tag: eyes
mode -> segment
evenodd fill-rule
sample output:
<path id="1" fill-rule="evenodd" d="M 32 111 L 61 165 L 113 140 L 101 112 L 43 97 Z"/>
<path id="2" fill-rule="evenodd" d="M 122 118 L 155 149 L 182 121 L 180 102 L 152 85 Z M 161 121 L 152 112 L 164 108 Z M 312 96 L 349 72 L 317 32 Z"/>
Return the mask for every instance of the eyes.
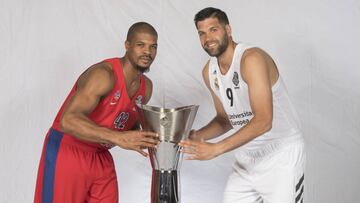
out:
<path id="1" fill-rule="evenodd" d="M 148 45 L 142 42 L 138 42 L 134 44 L 136 45 L 135 46 L 139 48 L 143 48 L 147 46 L 148 46 Z M 154 50 L 157 50 L 157 46 L 159 45 L 156 44 L 151 44 L 149 47 Z"/>
<path id="2" fill-rule="evenodd" d="M 151 49 L 152 48 L 156 50 L 157 50 L 157 44 L 153 44 L 155 45 L 151 45 Z"/>
<path id="3" fill-rule="evenodd" d="M 219 29 L 216 27 L 211 27 L 208 32 L 211 33 L 216 33 Z M 204 35 L 205 34 L 207 33 L 203 31 L 198 31 L 198 34 L 200 37 Z"/>
<path id="4" fill-rule="evenodd" d="M 210 27 L 210 32 L 216 32 L 218 29 L 214 27 L 212 27 L 211 29 Z"/>

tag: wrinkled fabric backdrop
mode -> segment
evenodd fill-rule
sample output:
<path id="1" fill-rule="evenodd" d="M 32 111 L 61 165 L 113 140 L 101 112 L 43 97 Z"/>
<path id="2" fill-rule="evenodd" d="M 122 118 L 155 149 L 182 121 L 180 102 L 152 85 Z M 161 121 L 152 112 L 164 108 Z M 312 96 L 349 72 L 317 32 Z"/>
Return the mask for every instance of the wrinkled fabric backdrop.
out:
<path id="1" fill-rule="evenodd" d="M 211 98 L 202 80 L 201 71 L 208 57 L 201 47 L 193 21 L 194 14 L 204 7 L 212 6 L 218 7 L 227 12 L 232 27 L 234 40 L 252 43 L 262 48 L 272 55 L 286 83 L 291 97 L 300 117 L 307 146 L 307 162 L 305 203 L 351 203 L 360 202 L 358 190 L 360 186 L 360 134 L 360 92 L 359 88 L 360 82 L 360 2 L 353 0 L 336 1 L 332 0 L 298 1 L 277 0 L 273 1 L 259 0 L 186 1 L 174 0 L 135 0 L 131 1 L 117 0 L 46 0 L 0 0 L 0 132 L 1 136 L 0 149 L 0 203 L 32 202 L 37 171 L 44 137 L 60 106 L 77 78 L 87 67 L 106 58 L 124 55 L 124 43 L 128 27 L 136 21 L 147 21 L 155 27 L 159 34 L 157 57 L 148 74 L 154 85 L 153 96 L 149 104 L 168 107 L 175 107 L 197 103 L 200 108 L 194 124 L 195 130 L 208 122 L 215 114 Z M 233 151 L 210 161 L 183 161 L 181 169 L 181 194 L 183 203 L 221 203 L 223 190 L 233 162 Z M 111 150 L 115 161 L 119 184 L 120 203 L 149 203 L 151 172 L 149 160 L 134 152 L 116 148 Z"/>

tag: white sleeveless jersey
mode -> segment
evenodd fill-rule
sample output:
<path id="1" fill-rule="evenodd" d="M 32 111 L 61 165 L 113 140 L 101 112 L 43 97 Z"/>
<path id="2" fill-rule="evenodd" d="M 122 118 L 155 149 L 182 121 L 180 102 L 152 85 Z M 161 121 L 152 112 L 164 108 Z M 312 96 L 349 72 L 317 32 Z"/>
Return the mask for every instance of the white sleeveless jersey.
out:
<path id="1" fill-rule="evenodd" d="M 220 99 L 229 119 L 231 124 L 235 130 L 238 130 L 247 124 L 253 118 L 253 113 L 250 105 L 250 101 L 248 93 L 248 86 L 242 79 L 240 72 L 240 63 L 244 50 L 253 47 L 245 44 L 238 44 L 235 49 L 232 63 L 228 71 L 225 75 L 221 74 L 216 57 L 211 57 L 209 65 L 209 79 L 211 88 Z M 260 136 L 239 148 L 253 151 L 259 149 L 263 150 L 262 154 L 266 154 L 280 147 L 279 145 L 301 140 L 302 138 L 299 127 L 298 117 L 291 103 L 286 88 L 280 76 L 272 88 L 273 98 L 273 118 L 272 129 L 264 134 Z"/>

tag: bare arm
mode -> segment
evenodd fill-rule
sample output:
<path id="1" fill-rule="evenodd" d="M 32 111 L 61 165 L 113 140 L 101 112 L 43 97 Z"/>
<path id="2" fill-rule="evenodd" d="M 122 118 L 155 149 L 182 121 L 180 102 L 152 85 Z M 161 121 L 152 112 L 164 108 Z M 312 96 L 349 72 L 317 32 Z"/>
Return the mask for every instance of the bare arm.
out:
<path id="1" fill-rule="evenodd" d="M 241 74 L 248 86 L 249 96 L 251 108 L 254 116 L 249 123 L 231 136 L 218 143 L 221 154 L 230 151 L 243 145 L 268 131 L 272 128 L 273 111 L 272 96 L 272 81 L 277 79 L 271 78 L 270 69 L 276 67 L 269 67 L 269 63 L 267 59 L 270 57 L 264 52 L 256 48 L 247 52 L 243 58 Z"/>
<path id="2" fill-rule="evenodd" d="M 270 130 L 272 126 L 273 113 L 272 98 L 272 85 L 277 79 L 278 75 L 277 70 L 274 64 L 268 61 L 272 62 L 271 58 L 264 52 L 255 48 L 245 52 L 241 63 L 242 65 L 241 74 L 248 87 L 251 108 L 254 116 L 248 124 L 232 135 L 219 142 L 214 144 L 212 143 L 192 141 L 183 141 L 180 145 L 186 148 L 182 151 L 192 155 L 186 159 L 193 159 L 204 160 L 211 159 L 219 155 L 237 148 Z"/>
<path id="3" fill-rule="evenodd" d="M 146 87 L 145 97 L 144 104 L 147 104 L 149 101 L 152 95 L 153 85 L 150 79 L 145 76 L 143 77 L 145 77 Z"/>
<path id="4" fill-rule="evenodd" d="M 111 67 L 109 67 L 104 63 L 100 64 L 97 64 L 90 68 L 84 73 L 80 77 L 76 85 L 76 89 L 73 95 L 69 100 L 63 113 L 60 123 L 60 129 L 65 132 L 87 141 L 110 143 L 109 138 L 112 136 L 111 131 L 106 128 L 100 127 L 88 118 L 88 115 L 95 109 L 101 98 L 110 92 L 114 84 L 114 78 L 111 72 Z"/>
<path id="5" fill-rule="evenodd" d="M 196 140 L 208 140 L 219 136 L 225 133 L 231 129 L 232 128 L 231 124 L 230 124 L 226 113 L 219 98 L 217 97 L 213 91 L 210 86 L 208 70 L 209 68 L 209 61 L 205 66 L 202 72 L 203 78 L 205 83 L 211 94 L 216 111 L 216 115 L 208 124 L 197 131 L 193 131 L 190 137 L 191 139 Z"/>
<path id="6" fill-rule="evenodd" d="M 99 126 L 89 119 L 88 116 L 95 108 L 99 102 L 101 98 L 106 96 L 112 89 L 115 81 L 112 70 L 110 65 L 106 63 L 101 63 L 95 65 L 83 74 L 80 77 L 77 84 L 76 90 L 67 103 L 60 122 L 60 129 L 64 132 L 76 136 L 77 138 L 93 142 L 105 143 L 109 143 L 117 145 L 125 149 L 129 149 L 137 151 L 145 156 L 147 154 L 141 151 L 141 147 L 153 147 L 158 143 L 154 138 L 156 137 L 155 133 L 135 131 L 128 131 L 120 132 Z"/>

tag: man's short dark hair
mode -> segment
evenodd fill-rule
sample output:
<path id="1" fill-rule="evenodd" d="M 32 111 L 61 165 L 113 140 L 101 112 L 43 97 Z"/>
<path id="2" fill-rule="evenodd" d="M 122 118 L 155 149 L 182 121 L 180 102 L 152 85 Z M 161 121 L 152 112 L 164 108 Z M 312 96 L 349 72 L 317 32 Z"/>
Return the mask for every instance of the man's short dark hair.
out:
<path id="1" fill-rule="evenodd" d="M 217 18 L 220 23 L 224 25 L 228 25 L 229 23 L 228 17 L 227 16 L 225 12 L 219 9 L 211 7 L 208 7 L 201 10 L 196 14 L 194 18 L 195 25 L 197 28 L 197 23 L 200 21 L 202 21 L 208 18 L 214 17 Z"/>
<path id="2" fill-rule="evenodd" d="M 126 40 L 130 42 L 135 33 L 148 33 L 157 37 L 159 37 L 158 36 L 157 32 L 153 26 L 148 23 L 144 22 L 139 22 L 135 23 L 130 27 L 128 31 Z"/>

